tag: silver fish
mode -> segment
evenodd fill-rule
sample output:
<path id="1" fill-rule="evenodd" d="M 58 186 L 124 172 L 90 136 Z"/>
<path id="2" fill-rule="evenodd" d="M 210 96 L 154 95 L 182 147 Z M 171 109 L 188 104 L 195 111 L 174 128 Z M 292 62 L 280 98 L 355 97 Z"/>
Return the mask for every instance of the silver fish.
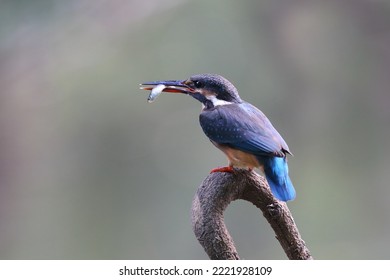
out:
<path id="1" fill-rule="evenodd" d="M 148 97 L 147 101 L 150 103 L 152 103 L 162 92 L 166 87 L 165 85 L 161 84 L 160 84 L 156 86 L 151 90 L 151 92 Z"/>

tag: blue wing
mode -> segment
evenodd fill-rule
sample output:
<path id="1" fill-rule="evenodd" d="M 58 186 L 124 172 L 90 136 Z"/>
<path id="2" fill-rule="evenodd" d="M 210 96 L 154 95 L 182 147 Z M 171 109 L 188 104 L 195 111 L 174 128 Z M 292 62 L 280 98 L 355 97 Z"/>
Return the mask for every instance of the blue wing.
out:
<path id="1" fill-rule="evenodd" d="M 208 110 L 204 110 L 200 115 L 200 123 L 203 130 L 210 140 L 220 144 L 224 144 L 243 151 L 259 156 L 271 156 L 284 157 L 286 153 L 290 153 L 286 143 L 267 118 L 259 109 L 248 103 L 244 102 L 239 104 L 233 104 L 218 106 Z"/>
<path id="2" fill-rule="evenodd" d="M 287 164 L 286 153 L 290 153 L 286 143 L 267 118 L 260 110 L 248 103 L 241 103 L 212 107 L 214 108 L 204 110 L 200 115 L 200 123 L 205 134 L 214 142 L 225 145 L 255 155 L 258 161 L 263 165 L 266 178 L 274 195 L 279 199 L 283 201 L 291 200 L 295 198 L 295 190 L 288 175 L 288 168 Z"/>

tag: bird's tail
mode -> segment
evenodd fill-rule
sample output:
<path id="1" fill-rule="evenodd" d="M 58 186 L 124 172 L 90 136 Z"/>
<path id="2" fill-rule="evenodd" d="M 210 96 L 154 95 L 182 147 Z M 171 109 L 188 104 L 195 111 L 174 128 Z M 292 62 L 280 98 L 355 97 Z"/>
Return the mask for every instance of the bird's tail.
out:
<path id="1" fill-rule="evenodd" d="M 284 157 L 268 157 L 263 160 L 264 164 L 264 172 L 268 183 L 270 187 L 272 192 L 276 198 L 282 201 L 286 201 L 295 199 L 296 193 L 288 174 L 288 170 L 287 159 Z"/>

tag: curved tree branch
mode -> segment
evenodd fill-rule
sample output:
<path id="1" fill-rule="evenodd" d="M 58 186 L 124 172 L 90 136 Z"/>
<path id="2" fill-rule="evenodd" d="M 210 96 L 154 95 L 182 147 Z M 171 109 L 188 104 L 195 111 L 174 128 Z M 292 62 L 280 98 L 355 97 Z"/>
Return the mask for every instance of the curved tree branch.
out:
<path id="1" fill-rule="evenodd" d="M 223 217 L 223 212 L 232 201 L 239 199 L 247 200 L 252 203 L 263 212 L 263 214 L 273 229 L 277 238 L 289 259 L 312 259 L 311 255 L 300 235 L 293 218 L 286 204 L 275 199 L 271 192 L 265 179 L 254 172 L 243 170 L 237 170 L 233 173 L 213 173 L 207 176 L 197 191 L 192 204 L 192 224 L 195 235 L 208 255 L 210 259 L 240 259 L 232 239 L 225 225 Z"/>

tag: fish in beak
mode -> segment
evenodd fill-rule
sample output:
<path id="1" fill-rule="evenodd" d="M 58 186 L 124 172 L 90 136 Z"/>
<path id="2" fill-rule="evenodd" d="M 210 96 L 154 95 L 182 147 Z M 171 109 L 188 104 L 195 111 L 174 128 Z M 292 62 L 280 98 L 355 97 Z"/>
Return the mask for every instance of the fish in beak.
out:
<path id="1" fill-rule="evenodd" d="M 149 94 L 148 101 L 150 103 L 154 101 L 162 92 L 175 93 L 179 93 L 188 94 L 194 91 L 195 90 L 191 87 L 190 87 L 186 80 L 167 80 L 163 81 L 159 81 L 147 82 L 140 84 L 140 89 L 147 90 L 151 90 L 151 93 Z"/>

